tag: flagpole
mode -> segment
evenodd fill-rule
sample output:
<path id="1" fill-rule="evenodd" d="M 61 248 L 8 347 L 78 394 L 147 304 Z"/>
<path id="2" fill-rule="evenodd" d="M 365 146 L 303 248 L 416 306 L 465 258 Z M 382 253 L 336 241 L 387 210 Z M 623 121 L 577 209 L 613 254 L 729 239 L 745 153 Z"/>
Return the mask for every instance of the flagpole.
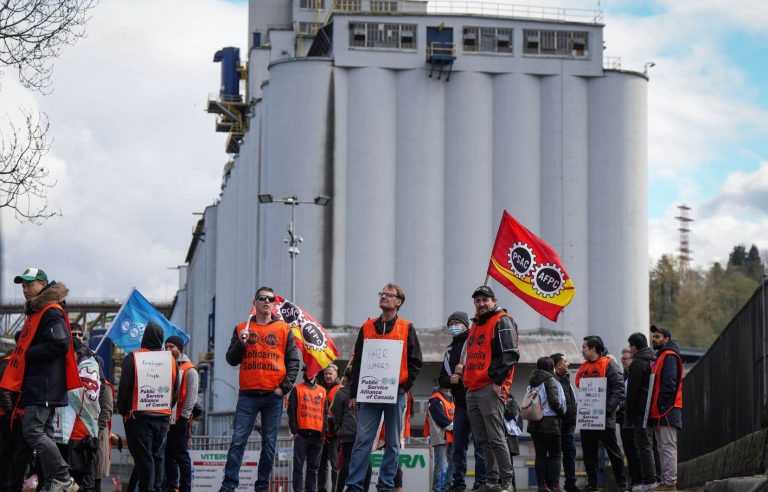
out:
<path id="1" fill-rule="evenodd" d="M 119 319 L 120 316 L 124 308 L 128 301 L 131 297 L 136 289 L 134 286 L 124 301 L 119 310 L 113 319 L 112 323 L 110 325 L 109 329 L 107 330 L 97 346 L 94 350 L 97 354 L 99 350 L 104 342 L 108 337 L 115 325 L 115 320 Z"/>

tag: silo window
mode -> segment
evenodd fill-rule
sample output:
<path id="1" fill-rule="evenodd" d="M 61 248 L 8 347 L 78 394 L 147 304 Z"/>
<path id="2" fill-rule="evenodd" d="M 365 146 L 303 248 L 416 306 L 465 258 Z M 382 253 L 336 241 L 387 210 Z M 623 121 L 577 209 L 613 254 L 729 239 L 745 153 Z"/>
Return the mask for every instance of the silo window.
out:
<path id="1" fill-rule="evenodd" d="M 416 49 L 416 24 L 397 24 L 365 22 L 358 22 L 354 23 L 350 23 L 350 48 L 369 48 L 400 49 L 409 50 Z"/>
<path id="2" fill-rule="evenodd" d="M 584 58 L 588 56 L 588 32 L 582 31 L 537 30 L 536 30 L 526 30 L 524 33 L 525 44 L 524 49 L 524 53 L 530 55 L 536 55 L 565 57 Z"/>
<path id="3" fill-rule="evenodd" d="M 525 37 L 526 41 L 525 50 L 526 53 L 538 53 L 539 47 L 539 32 L 530 33 L 530 31 L 526 31 L 526 35 Z"/>
<path id="4" fill-rule="evenodd" d="M 469 27 L 463 27 L 463 48 L 464 52 L 492 53 L 512 53 L 512 29 L 507 28 Z"/>

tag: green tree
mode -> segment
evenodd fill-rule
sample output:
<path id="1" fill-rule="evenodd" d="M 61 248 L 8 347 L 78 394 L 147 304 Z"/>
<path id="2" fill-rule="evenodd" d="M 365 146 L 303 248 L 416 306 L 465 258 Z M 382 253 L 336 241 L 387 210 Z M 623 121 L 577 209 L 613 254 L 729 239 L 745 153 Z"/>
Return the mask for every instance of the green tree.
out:
<path id="1" fill-rule="evenodd" d="M 745 267 L 745 272 L 747 276 L 756 280 L 760 281 L 765 270 L 765 267 L 762 261 L 760 253 L 756 245 L 752 244 L 747 256 Z"/>

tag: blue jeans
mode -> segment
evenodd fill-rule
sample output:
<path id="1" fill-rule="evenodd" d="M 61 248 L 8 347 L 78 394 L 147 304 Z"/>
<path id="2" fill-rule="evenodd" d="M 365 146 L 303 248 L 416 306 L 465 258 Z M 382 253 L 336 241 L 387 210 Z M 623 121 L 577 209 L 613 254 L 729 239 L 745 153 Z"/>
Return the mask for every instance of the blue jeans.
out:
<path id="1" fill-rule="evenodd" d="M 454 420 L 454 441 L 452 447 L 452 465 L 453 469 L 452 478 L 452 484 L 457 485 L 465 485 L 465 477 L 467 470 L 467 453 L 470 439 L 472 439 L 474 449 L 475 461 L 475 483 L 485 482 L 486 478 L 485 463 L 484 454 L 482 448 L 476 445 L 472 434 L 468 416 L 466 406 L 457 405 L 455 409 Z"/>
<path id="2" fill-rule="evenodd" d="M 575 487 L 576 483 L 576 455 L 575 432 L 575 427 L 563 427 L 561 430 L 561 438 L 562 458 L 563 470 L 565 478 L 565 487 L 568 489 Z"/>
<path id="3" fill-rule="evenodd" d="M 275 453 L 275 448 L 283 406 L 282 397 L 274 393 L 258 395 L 257 394 L 241 393 L 238 399 L 234 419 L 232 440 L 227 457 L 222 487 L 233 492 L 239 485 L 239 472 L 247 442 L 253 429 L 257 415 L 261 412 L 261 451 L 258 466 L 258 477 L 255 486 L 267 489 L 272 470 Z"/>
<path id="4" fill-rule="evenodd" d="M 357 434 L 351 457 L 349 473 L 346 484 L 351 489 L 359 492 L 363 492 L 363 483 L 367 471 L 373 443 L 377 437 L 377 432 L 382 413 L 384 417 L 385 435 L 385 444 L 377 486 L 378 490 L 394 489 L 394 479 L 397 471 L 400 446 L 400 436 L 402 428 L 402 417 L 404 413 L 406 402 L 406 394 L 398 394 L 397 404 L 359 403 Z"/>
<path id="5" fill-rule="evenodd" d="M 452 444 L 440 444 L 432 447 L 434 468 L 433 467 L 432 492 L 444 492 L 448 487 L 452 475 L 453 469 L 451 457 L 452 448 Z"/>

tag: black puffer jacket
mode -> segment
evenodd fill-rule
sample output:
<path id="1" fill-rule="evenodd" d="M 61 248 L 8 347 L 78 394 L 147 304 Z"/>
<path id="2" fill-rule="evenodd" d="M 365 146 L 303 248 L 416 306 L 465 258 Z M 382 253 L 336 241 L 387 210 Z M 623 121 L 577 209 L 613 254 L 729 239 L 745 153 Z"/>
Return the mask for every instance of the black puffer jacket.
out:
<path id="1" fill-rule="evenodd" d="M 560 434 L 560 420 L 565 414 L 564 409 L 559 397 L 558 383 L 555 379 L 554 374 L 540 369 L 535 369 L 531 375 L 529 382 L 530 388 L 535 388 L 543 383 L 547 397 L 548 405 L 558 416 L 544 416 L 542 420 L 537 422 L 529 422 L 527 430 L 530 433 Z"/>
<path id="2" fill-rule="evenodd" d="M 455 337 L 454 336 L 445 354 L 439 377 L 439 385 L 444 388 L 450 386 L 455 405 L 463 407 L 466 407 L 466 389 L 461 379 L 457 384 L 450 384 L 451 375 L 456 366 L 460 362 L 462 350 L 470 331 L 466 330 Z M 450 375 L 446 367 L 447 364 L 450 368 Z"/>
<path id="3" fill-rule="evenodd" d="M 656 360 L 656 354 L 650 347 L 646 347 L 639 350 L 634 354 L 633 359 L 628 371 L 625 412 L 627 420 L 633 422 L 639 417 L 644 417 L 646 404 L 648 396 L 652 362 Z"/>
<path id="4" fill-rule="evenodd" d="M 66 368 L 65 357 L 71 343 L 71 337 L 65 321 L 66 314 L 61 310 L 52 307 L 43 314 L 36 333 L 26 353 L 25 370 L 21 393 L 18 404 L 20 408 L 33 405 L 60 407 L 67 405 Z M 51 282 L 36 296 L 26 302 L 26 314 L 30 315 L 42 311 L 47 305 L 59 303 L 64 308 L 64 300 L 69 291 L 63 284 Z"/>

